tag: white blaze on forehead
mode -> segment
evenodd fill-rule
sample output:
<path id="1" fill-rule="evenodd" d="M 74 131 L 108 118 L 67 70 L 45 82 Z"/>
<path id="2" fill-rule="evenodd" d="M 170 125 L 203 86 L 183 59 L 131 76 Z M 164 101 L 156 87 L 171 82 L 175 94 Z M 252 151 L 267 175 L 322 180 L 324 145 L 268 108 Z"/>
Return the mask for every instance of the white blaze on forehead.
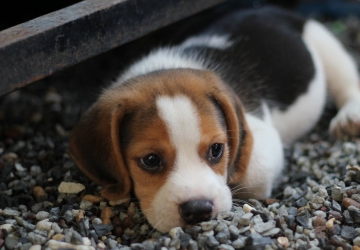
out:
<path id="1" fill-rule="evenodd" d="M 196 109 L 192 103 L 186 96 L 164 97 L 157 99 L 156 103 L 160 117 L 164 120 L 168 128 L 171 141 L 177 152 L 177 159 L 178 161 L 180 156 L 189 157 L 193 158 L 197 156 L 197 147 L 200 142 L 201 131 L 199 125 L 199 118 Z"/>
<path id="2" fill-rule="evenodd" d="M 197 199 L 207 199 L 213 201 L 214 205 L 213 218 L 220 211 L 229 211 L 232 203 L 230 190 L 226 184 L 226 170 L 224 175 L 219 175 L 214 172 L 211 167 L 207 165 L 206 161 L 201 158 L 198 151 L 198 147 L 200 143 L 202 130 L 201 131 L 200 117 L 196 108 L 189 98 L 182 96 L 168 97 L 164 96 L 157 99 L 156 104 L 160 118 L 165 122 L 172 145 L 175 149 L 176 153 L 176 159 L 171 173 L 167 179 L 166 183 L 159 189 L 152 203 L 152 212 L 146 215 L 151 224 L 155 225 L 158 230 L 165 232 L 176 226 L 185 226 L 184 222 L 181 218 L 179 212 L 179 205 L 187 201 Z"/>

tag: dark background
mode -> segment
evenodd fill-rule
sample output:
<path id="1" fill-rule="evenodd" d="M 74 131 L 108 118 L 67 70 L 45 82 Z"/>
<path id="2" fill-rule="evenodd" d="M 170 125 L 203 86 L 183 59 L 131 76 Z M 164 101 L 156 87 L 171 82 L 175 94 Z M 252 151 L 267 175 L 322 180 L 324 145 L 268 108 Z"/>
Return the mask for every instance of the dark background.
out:
<path id="1" fill-rule="evenodd" d="M 123 45 L 117 48 L 89 59 L 69 68 L 56 73 L 30 85 L 24 89 L 37 93 L 41 93 L 45 88 L 54 87 L 60 92 L 66 89 L 78 94 L 83 99 L 88 99 L 90 103 L 96 99 L 101 89 L 114 80 L 125 67 L 135 60 L 149 52 L 153 48 L 162 45 L 169 45 L 178 43 L 187 36 L 197 32 L 213 19 L 222 15 L 232 10 L 242 8 L 257 8 L 270 4 L 293 10 L 305 16 L 310 16 L 322 20 L 333 20 L 350 16 L 356 16 L 360 17 L 360 2 L 356 0 L 231 0 L 193 16 L 158 30 L 150 34 Z M 9 1 L 0 7 L 0 31 L 18 24 L 74 4 L 80 2 L 79 0 L 38 0 L 28 1 L 21 0 L 17 1 Z"/>

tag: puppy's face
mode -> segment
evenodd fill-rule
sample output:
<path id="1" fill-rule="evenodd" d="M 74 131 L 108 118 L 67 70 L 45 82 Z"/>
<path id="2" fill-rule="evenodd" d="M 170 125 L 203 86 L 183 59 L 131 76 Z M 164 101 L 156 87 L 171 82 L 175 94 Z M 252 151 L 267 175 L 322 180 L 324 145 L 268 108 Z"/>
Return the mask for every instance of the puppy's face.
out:
<path id="1" fill-rule="evenodd" d="M 176 226 L 182 226 L 214 218 L 219 211 L 229 210 L 232 204 L 230 188 L 227 186 L 229 166 L 233 164 L 235 158 L 240 157 L 230 149 L 239 148 L 240 130 L 243 125 L 239 124 L 236 111 L 218 82 L 219 80 L 208 73 L 186 70 L 174 70 L 154 74 L 132 80 L 119 87 L 107 90 L 96 104 L 87 113 L 73 132 L 70 146 L 73 157 L 79 166 L 90 178 L 104 186 L 103 196 L 111 200 L 124 198 L 132 188 L 140 201 L 143 212 L 151 224 L 160 231 L 165 232 Z M 88 144 L 92 142 L 95 148 L 89 156 Z M 102 165 L 96 157 L 103 159 Z M 88 131 L 90 126 L 94 126 L 92 131 Z"/>

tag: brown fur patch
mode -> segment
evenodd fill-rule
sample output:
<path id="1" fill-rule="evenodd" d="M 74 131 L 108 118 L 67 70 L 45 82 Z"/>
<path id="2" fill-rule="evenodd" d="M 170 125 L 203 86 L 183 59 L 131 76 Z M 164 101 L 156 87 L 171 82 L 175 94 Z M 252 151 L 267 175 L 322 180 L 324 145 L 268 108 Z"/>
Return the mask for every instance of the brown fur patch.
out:
<path id="1" fill-rule="evenodd" d="M 83 117 L 72 133 L 70 144 L 71 154 L 80 169 L 94 181 L 105 187 L 102 194 L 105 198 L 112 200 L 118 200 L 129 194 L 132 187 L 141 202 L 142 209 L 150 208 L 153 199 L 157 192 L 166 181 L 167 177 L 171 171 L 175 160 L 175 150 L 172 146 L 164 122 L 159 118 L 154 109 L 156 100 L 159 96 L 168 96 L 185 95 L 194 102 L 200 117 L 201 127 L 201 143 L 198 150 L 203 159 L 212 143 L 227 143 L 224 157 L 213 169 L 218 174 L 224 175 L 227 165 L 229 165 L 230 180 L 236 181 L 245 173 L 251 152 L 252 144 L 252 137 L 245 120 L 241 103 L 237 97 L 233 96 L 231 91 L 214 73 L 187 69 L 174 69 L 149 74 L 132 79 L 122 85 L 106 90 L 98 100 Z M 158 153 L 164 161 L 164 169 L 158 173 L 151 173 L 141 168 L 138 163 L 139 159 L 151 153 Z M 221 109 L 225 117 L 227 131 L 224 132 L 222 124 L 218 118 L 215 106 L 212 102 L 216 102 Z M 246 137 L 242 140 L 241 130 L 246 131 Z M 124 121 L 124 117 L 129 120 Z"/>

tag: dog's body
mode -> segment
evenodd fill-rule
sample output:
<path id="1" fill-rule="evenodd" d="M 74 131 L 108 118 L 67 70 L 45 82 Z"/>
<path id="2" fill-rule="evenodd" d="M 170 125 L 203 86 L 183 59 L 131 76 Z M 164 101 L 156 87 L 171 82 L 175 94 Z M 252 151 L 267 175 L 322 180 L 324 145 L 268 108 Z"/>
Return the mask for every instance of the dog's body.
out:
<path id="1" fill-rule="evenodd" d="M 269 196 L 273 185 L 283 166 L 283 154 L 282 143 L 287 144 L 309 131 L 319 119 L 325 104 L 327 86 L 339 109 L 338 115 L 332 120 L 330 128 L 335 135 L 342 136 L 346 134 L 355 135 L 359 133 L 360 97 L 356 67 L 353 61 L 340 44 L 322 25 L 312 20 L 305 20 L 287 12 L 272 7 L 253 11 L 237 11 L 213 23 L 197 36 L 189 38 L 179 45 L 155 50 L 126 70 L 86 113 L 72 133 L 70 146 L 72 155 L 78 166 L 94 181 L 104 186 L 102 195 L 112 201 L 128 198 L 131 189 L 139 199 L 142 209 L 152 225 L 161 231 L 166 231 L 174 227 L 212 218 L 220 211 L 231 209 L 231 196 L 239 198 L 264 198 Z M 229 187 L 233 187 L 233 195 Z"/>

